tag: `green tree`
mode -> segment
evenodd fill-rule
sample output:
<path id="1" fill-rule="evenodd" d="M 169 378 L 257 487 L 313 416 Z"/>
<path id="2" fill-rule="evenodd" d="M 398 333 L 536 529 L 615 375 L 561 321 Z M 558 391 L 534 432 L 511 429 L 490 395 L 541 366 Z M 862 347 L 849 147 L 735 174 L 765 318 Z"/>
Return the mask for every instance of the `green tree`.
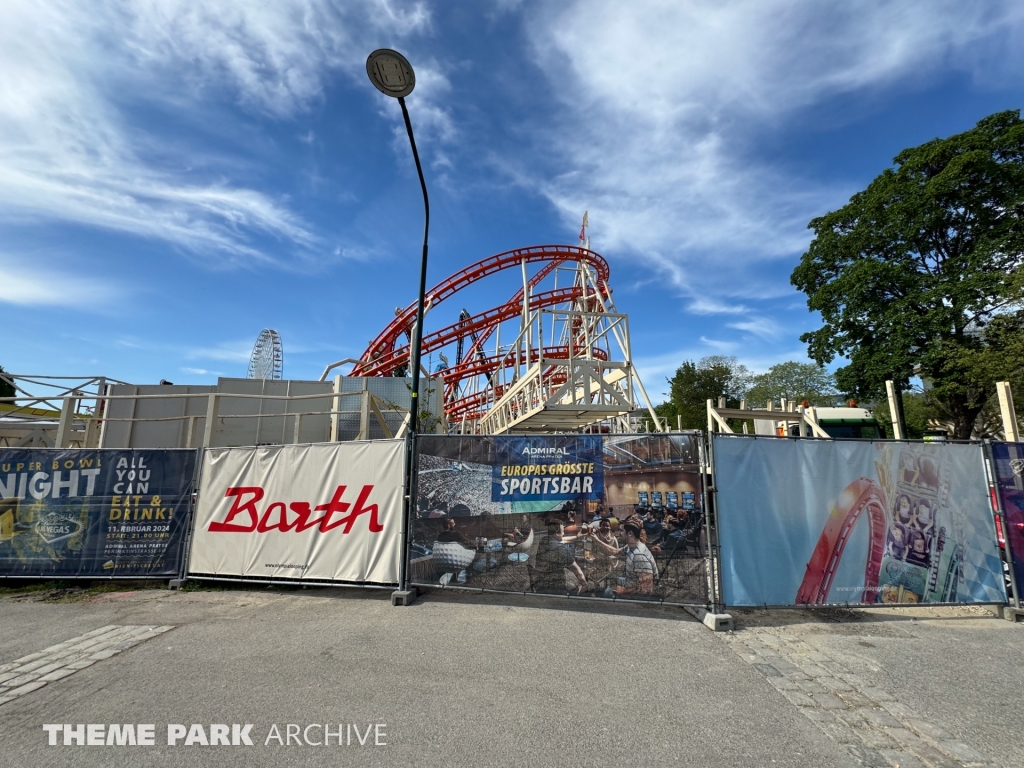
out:
<path id="1" fill-rule="evenodd" d="M 906 388 L 912 375 L 924 376 L 934 384 L 929 396 L 950 415 L 956 438 L 968 438 L 993 388 L 993 359 L 1000 356 L 984 329 L 995 319 L 1017 309 L 1024 295 L 1021 265 L 1024 252 L 1024 130 L 1019 111 L 1007 111 L 988 116 L 967 132 L 902 151 L 888 168 L 845 206 L 809 223 L 816 236 L 790 279 L 808 298 L 808 308 L 820 312 L 824 326 L 802 336 L 813 359 L 822 364 L 843 355 L 850 363 L 835 372 L 840 389 L 866 399 L 882 397 L 887 378 Z"/>
<path id="2" fill-rule="evenodd" d="M 670 427 L 676 426 L 678 417 L 682 417 L 682 429 L 705 429 L 707 422 L 706 400 L 711 399 L 717 401 L 718 396 L 726 396 L 730 405 L 735 407 L 749 385 L 751 375 L 748 369 L 737 361 L 735 357 L 707 356 L 697 362 L 685 361 L 668 381 L 670 385 L 670 400 L 655 408 L 658 415 L 668 418 Z"/>
<path id="3" fill-rule="evenodd" d="M 824 406 L 834 405 L 837 397 L 836 384 L 833 375 L 818 364 L 790 361 L 773 365 L 767 372 L 753 376 L 746 394 L 750 407 L 764 408 L 769 400 L 777 404 L 783 399 L 799 402 L 806 400 L 813 405 Z"/>
<path id="4" fill-rule="evenodd" d="M 902 397 L 906 431 L 906 437 L 910 439 L 921 439 L 927 430 L 931 428 L 930 422 L 938 417 L 935 407 L 927 393 L 914 391 L 902 393 Z M 894 435 L 888 398 L 880 398 L 872 409 L 872 413 L 884 435 L 891 439 Z"/>
<path id="5" fill-rule="evenodd" d="M 5 376 L 5 372 L 2 366 L 0 366 L 0 398 L 10 398 L 16 396 L 16 391 L 11 380 Z M 4 404 L 12 405 L 13 403 L 9 402 Z"/>

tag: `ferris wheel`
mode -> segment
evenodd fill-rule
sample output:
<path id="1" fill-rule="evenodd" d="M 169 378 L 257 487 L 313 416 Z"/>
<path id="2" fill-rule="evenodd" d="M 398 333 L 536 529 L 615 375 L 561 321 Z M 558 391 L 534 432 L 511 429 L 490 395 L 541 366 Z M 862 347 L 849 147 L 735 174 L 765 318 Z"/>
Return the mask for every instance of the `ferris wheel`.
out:
<path id="1" fill-rule="evenodd" d="M 260 332 L 252 351 L 249 362 L 247 378 L 252 379 L 262 379 L 281 380 L 283 373 L 283 346 L 280 335 L 274 329 L 265 329 Z"/>

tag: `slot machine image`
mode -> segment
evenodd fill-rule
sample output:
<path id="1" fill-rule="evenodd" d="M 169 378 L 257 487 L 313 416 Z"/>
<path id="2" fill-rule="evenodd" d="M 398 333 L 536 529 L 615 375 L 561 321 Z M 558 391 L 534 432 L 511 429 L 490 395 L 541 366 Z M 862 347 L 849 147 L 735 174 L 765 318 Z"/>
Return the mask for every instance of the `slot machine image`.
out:
<path id="1" fill-rule="evenodd" d="M 670 510 L 677 510 L 679 507 L 679 502 L 678 493 L 674 491 L 668 491 L 666 494 L 666 508 Z"/>
<path id="2" fill-rule="evenodd" d="M 683 508 L 687 510 L 693 510 L 695 507 L 695 493 L 691 492 L 684 492 L 682 496 L 683 500 Z"/>
<path id="3" fill-rule="evenodd" d="M 651 497 L 651 507 L 654 509 L 659 510 L 663 507 L 662 498 L 663 496 L 661 492 L 652 492 Z"/>

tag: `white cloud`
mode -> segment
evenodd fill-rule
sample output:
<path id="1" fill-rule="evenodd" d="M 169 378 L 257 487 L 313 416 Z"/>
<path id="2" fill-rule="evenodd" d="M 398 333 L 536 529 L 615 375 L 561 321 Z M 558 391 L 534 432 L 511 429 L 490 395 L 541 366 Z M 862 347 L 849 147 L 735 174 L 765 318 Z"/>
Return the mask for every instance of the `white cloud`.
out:
<path id="1" fill-rule="evenodd" d="M 248 362 L 252 351 L 255 340 L 255 335 L 252 340 L 243 340 L 219 343 L 213 347 L 207 347 L 193 348 L 186 351 L 185 357 L 193 359 L 204 359 L 234 362 Z"/>
<path id="2" fill-rule="evenodd" d="M 750 311 L 748 307 L 742 304 L 736 304 L 725 302 L 712 298 L 704 296 L 694 298 L 687 306 L 687 311 L 692 314 L 706 315 L 719 314 L 744 314 Z"/>
<path id="3" fill-rule="evenodd" d="M 756 316 L 748 320 L 726 323 L 727 327 L 735 329 L 768 341 L 777 340 L 782 334 L 782 329 L 778 323 L 772 319 L 760 316 Z"/>
<path id="4" fill-rule="evenodd" d="M 56 306 L 83 309 L 94 309 L 116 296 L 116 288 L 113 284 L 76 274 L 73 270 L 61 267 L 52 262 L 35 269 L 25 268 L 30 259 L 17 259 L 15 264 L 13 259 L 0 255 L 0 302 L 23 306 Z M 36 260 L 37 265 L 43 263 Z"/>
<path id="5" fill-rule="evenodd" d="M 178 0 L 120 0 L 83 4 L 67 0 L 8 0 L 0 6 L 0 174 L 0 210 L 8 220 L 57 219 L 165 240 L 198 251 L 217 251 L 231 259 L 265 259 L 252 238 L 263 234 L 303 248 L 320 243 L 312 228 L 283 201 L 234 182 L 208 166 L 228 166 L 224 158 L 190 157 L 187 141 L 173 148 L 132 122 L 133 111 L 144 105 L 173 110 L 195 124 L 216 119 L 216 103 L 231 100 L 254 112 L 286 120 L 323 97 L 325 85 L 334 72 L 358 77 L 368 45 L 426 28 L 430 19 L 422 3 L 399 7 L 389 1 L 257 3 L 210 0 L 200 4 Z"/>
<path id="6" fill-rule="evenodd" d="M 540 127 L 556 165 L 570 170 L 559 176 L 538 168 L 519 168 L 518 180 L 529 179 L 556 205 L 568 225 L 589 208 L 597 250 L 635 253 L 674 282 L 680 292 L 699 298 L 697 313 L 746 292 L 761 279 L 751 266 L 800 253 L 810 239 L 805 225 L 814 216 L 844 201 L 852 189 L 816 185 L 759 160 L 752 150 L 761 132 L 773 132 L 801 118 L 801 110 L 847 93 L 869 94 L 895 83 L 922 82 L 947 67 L 1005 79 L 1017 77 L 1024 47 L 1024 5 L 1011 3 L 857 3 L 756 0 L 710 3 L 651 0 L 629 3 L 593 0 L 552 7 L 529 24 L 536 62 L 551 77 L 553 90 L 564 102 Z"/>

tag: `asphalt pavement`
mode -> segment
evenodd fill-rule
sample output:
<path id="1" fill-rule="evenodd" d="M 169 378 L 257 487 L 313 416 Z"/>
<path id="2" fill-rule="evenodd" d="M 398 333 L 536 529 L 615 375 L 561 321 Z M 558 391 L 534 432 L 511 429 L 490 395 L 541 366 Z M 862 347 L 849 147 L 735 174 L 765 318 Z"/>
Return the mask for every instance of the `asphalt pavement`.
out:
<path id="1" fill-rule="evenodd" d="M 0 667 L 41 653 L 15 670 L 49 661 L 48 653 L 80 660 L 77 670 L 56 670 L 57 679 L 0 704 L 0 766 L 318 766 L 322 765 L 389 766 L 862 766 L 883 754 L 853 746 L 821 722 L 816 693 L 808 706 L 780 683 L 780 675 L 801 683 L 810 673 L 799 661 L 813 656 L 854 664 L 865 691 L 887 691 L 912 708 L 916 722 L 935 724 L 938 754 L 949 765 L 968 765 L 980 755 L 988 765 L 1024 765 L 1017 735 L 1024 688 L 1018 657 L 1023 628 L 981 613 L 918 616 L 877 612 L 740 614 L 738 630 L 727 637 L 714 634 L 680 609 L 448 591 L 427 595 L 409 607 L 391 607 L 388 592 L 314 589 L 284 592 L 260 588 L 219 591 L 147 590 L 101 594 L 74 602 L 48 602 L 39 595 L 0 598 Z M 44 725 L 154 724 L 154 746 L 65 746 L 59 730 L 51 747 Z M 204 746 L 212 724 L 250 726 L 251 746 Z M 305 743 L 322 741 L 322 725 L 343 733 L 341 746 Z M 763 638 L 764 660 L 736 640 Z M 784 643 L 794 666 L 771 654 L 775 642 Z M 168 725 L 185 727 L 174 746 L 167 745 Z M 957 760 L 949 750 L 966 749 Z"/>

